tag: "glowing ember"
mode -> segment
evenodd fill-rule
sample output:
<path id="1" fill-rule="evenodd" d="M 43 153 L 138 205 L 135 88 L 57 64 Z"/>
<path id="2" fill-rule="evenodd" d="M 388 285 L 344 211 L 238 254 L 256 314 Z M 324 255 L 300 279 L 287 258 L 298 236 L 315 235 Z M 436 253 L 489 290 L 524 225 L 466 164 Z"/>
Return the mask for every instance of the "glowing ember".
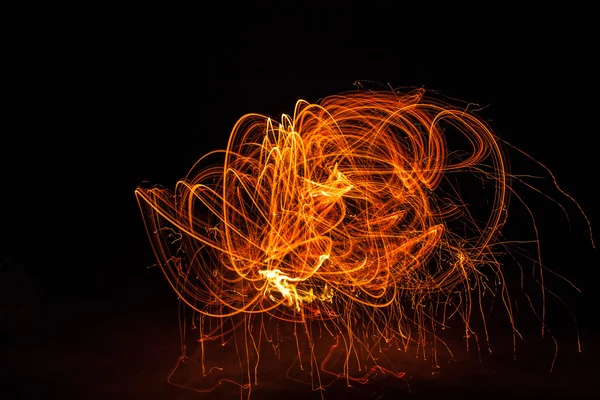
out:
<path id="1" fill-rule="evenodd" d="M 427 97 L 422 89 L 405 93 L 358 91 L 324 98 L 318 105 L 299 100 L 292 116 L 284 115 L 279 123 L 259 114 L 244 115 L 235 125 L 226 150 L 206 154 L 173 190 L 137 188 L 136 193 L 156 256 L 169 282 L 182 301 L 195 311 L 194 323 L 204 352 L 206 342 L 218 340 L 224 345 L 234 337 L 241 368 L 246 372 L 237 384 L 246 389 L 257 382 L 257 365 L 266 352 L 280 352 L 286 326 L 294 334 L 296 358 L 317 390 L 327 385 L 327 378 L 364 382 L 377 371 L 402 377 L 396 366 L 385 364 L 384 351 L 406 350 L 413 343 L 419 351 L 438 339 L 437 332 L 458 318 L 466 337 L 488 336 L 481 299 L 485 293 L 499 297 L 506 310 L 507 320 L 516 330 L 503 272 L 497 257 L 511 189 L 506 162 L 498 139 L 483 120 L 467 110 Z M 477 201 L 468 203 L 463 199 L 460 175 L 466 177 Z M 317 328 L 319 337 L 332 340 L 325 351 L 318 351 Z M 202 367 L 205 377 L 222 369 Z M 213 386 L 233 379 L 221 377 Z M 220 156 L 218 165 L 210 162 Z M 269 326 L 267 320 L 280 321 Z"/>

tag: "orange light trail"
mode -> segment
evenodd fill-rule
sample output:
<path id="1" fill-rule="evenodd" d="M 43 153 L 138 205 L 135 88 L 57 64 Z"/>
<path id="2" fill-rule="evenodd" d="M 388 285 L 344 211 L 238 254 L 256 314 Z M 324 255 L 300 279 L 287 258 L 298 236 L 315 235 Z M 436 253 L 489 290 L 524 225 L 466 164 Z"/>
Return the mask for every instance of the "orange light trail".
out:
<path id="1" fill-rule="evenodd" d="M 329 378 L 365 383 L 374 372 L 402 376 L 402 372 L 382 361 L 386 349 L 405 349 L 414 344 L 419 352 L 438 339 L 438 331 L 448 326 L 450 319 L 459 320 L 466 337 L 488 336 L 481 298 L 486 293 L 499 297 L 515 333 L 513 313 L 498 255 L 501 230 L 506 221 L 512 182 L 500 140 L 483 120 L 470 111 L 426 95 L 425 91 L 357 91 L 327 97 L 315 105 L 299 99 L 292 116 L 283 115 L 279 122 L 261 114 L 246 114 L 233 127 L 226 150 L 212 152 L 201 158 L 173 190 L 157 187 L 135 191 L 155 254 L 170 285 L 182 301 L 194 311 L 202 349 L 209 342 L 235 340 L 244 376 L 238 384 L 245 390 L 257 383 L 257 366 L 266 351 L 279 352 L 280 331 L 288 327 L 296 343 L 297 360 L 316 390 L 326 387 Z M 485 197 L 473 204 L 463 200 L 460 175 L 475 177 L 480 186 L 486 185 Z M 318 351 L 318 336 L 332 338 L 327 350 Z M 279 321 L 274 329 L 265 321 Z M 214 370 L 202 366 L 207 376 Z M 334 353 L 343 361 L 333 363 Z M 215 385 L 230 379 L 222 378 Z"/>

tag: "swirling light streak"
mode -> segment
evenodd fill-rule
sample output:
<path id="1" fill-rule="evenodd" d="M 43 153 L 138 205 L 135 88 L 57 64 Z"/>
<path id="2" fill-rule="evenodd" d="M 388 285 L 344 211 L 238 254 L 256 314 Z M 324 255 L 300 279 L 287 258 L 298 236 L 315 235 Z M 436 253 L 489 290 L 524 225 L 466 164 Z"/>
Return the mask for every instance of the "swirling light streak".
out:
<path id="1" fill-rule="evenodd" d="M 155 254 L 170 285 L 182 301 L 196 312 L 202 350 L 207 342 L 220 339 L 223 344 L 243 331 L 240 367 L 248 371 L 238 384 L 245 389 L 258 382 L 257 367 L 267 341 L 277 353 L 284 325 L 293 331 L 301 370 L 308 364 L 310 379 L 317 390 L 327 386 L 325 376 L 364 383 L 377 371 L 402 377 L 403 373 L 381 361 L 384 349 L 407 349 L 410 343 L 423 350 L 432 341 L 439 342 L 438 330 L 446 328 L 450 319 L 459 319 L 467 338 L 488 334 L 482 300 L 484 293 L 498 294 L 514 333 L 518 334 L 501 264 L 497 259 L 500 232 L 506 221 L 512 182 L 500 140 L 485 122 L 469 110 L 426 96 L 424 90 L 407 91 L 356 91 L 328 97 L 315 105 L 299 99 L 292 116 L 283 115 L 280 122 L 259 114 L 246 114 L 234 125 L 226 149 L 204 155 L 172 191 L 158 187 L 135 190 Z M 488 183 L 481 202 L 467 205 L 456 183 L 459 172 Z M 334 341 L 325 352 L 316 351 L 315 324 Z M 333 352 L 341 352 L 342 363 L 332 363 Z M 263 321 L 276 319 L 276 333 Z M 453 142 L 467 145 L 453 150 Z M 221 378 L 214 385 L 231 379 Z"/>

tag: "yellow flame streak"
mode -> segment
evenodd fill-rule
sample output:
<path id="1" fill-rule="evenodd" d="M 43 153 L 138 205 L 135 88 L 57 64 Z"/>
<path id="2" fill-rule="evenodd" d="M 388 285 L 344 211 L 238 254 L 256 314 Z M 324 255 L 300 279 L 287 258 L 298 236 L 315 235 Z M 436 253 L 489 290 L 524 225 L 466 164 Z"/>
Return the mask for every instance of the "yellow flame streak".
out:
<path id="1" fill-rule="evenodd" d="M 309 303 L 315 300 L 331 302 L 333 297 L 333 290 L 325 285 L 322 293 L 318 296 L 314 294 L 313 287 L 308 290 L 297 289 L 294 283 L 308 279 L 294 278 L 290 277 L 278 269 L 273 269 L 269 270 L 259 270 L 258 273 L 263 276 L 268 281 L 268 285 L 265 289 L 265 295 L 270 297 L 273 301 L 277 300 L 272 296 L 271 291 L 276 290 L 282 296 L 287 299 L 288 306 L 294 307 L 296 311 L 300 312 L 302 303 Z M 318 264 L 315 268 L 315 272 L 320 267 L 324 260 L 328 259 L 329 255 L 321 255 Z"/>

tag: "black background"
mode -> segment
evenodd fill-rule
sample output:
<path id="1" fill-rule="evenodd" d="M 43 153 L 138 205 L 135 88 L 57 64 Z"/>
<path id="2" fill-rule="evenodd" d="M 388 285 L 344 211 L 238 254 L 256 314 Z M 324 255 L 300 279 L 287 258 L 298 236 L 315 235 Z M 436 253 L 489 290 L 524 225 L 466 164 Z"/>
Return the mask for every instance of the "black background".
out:
<path id="1" fill-rule="evenodd" d="M 567 4 L 555 9 L 533 7 L 413 9 L 349 4 L 345 5 L 289 8 L 249 7 L 235 12 L 226 5 L 176 18 L 73 18 L 68 15 L 14 17 L 3 36 L 3 125 L 1 137 L 1 243 L 0 297 L 2 301 L 1 390 L 11 398 L 28 398 L 42 394 L 88 398 L 132 398 L 143 393 L 152 398 L 194 398 L 195 394 L 165 384 L 166 374 L 178 355 L 176 299 L 155 264 L 132 191 L 144 181 L 171 187 L 207 151 L 225 147 L 231 126 L 245 113 L 257 112 L 275 116 L 291 112 L 298 98 L 314 101 L 331 94 L 355 89 L 354 82 L 362 80 L 393 87 L 420 87 L 483 106 L 481 113 L 500 136 L 548 166 L 564 190 L 576 199 L 594 226 L 598 224 L 597 197 L 597 128 L 595 104 L 596 75 L 594 24 L 589 22 L 589 11 Z M 546 264 L 581 288 L 581 294 L 557 282 L 562 297 L 574 310 L 583 337 L 583 354 L 573 355 L 572 322 L 562 308 L 555 318 L 566 334 L 565 359 L 555 375 L 538 375 L 529 392 L 520 385 L 490 377 L 479 385 L 464 377 L 455 377 L 451 388 L 438 384 L 414 393 L 425 396 L 478 394 L 528 394 L 561 380 L 562 390 L 544 395 L 591 394 L 594 368 L 591 362 L 597 336 L 593 331 L 599 263 L 584 220 L 575 205 L 555 191 L 550 195 L 565 204 L 571 226 L 555 204 L 540 196 L 523 194 L 536 213 Z M 531 239 L 530 225 L 521 209 L 506 234 Z M 524 174 L 531 163 L 517 157 L 511 166 Z"/>

